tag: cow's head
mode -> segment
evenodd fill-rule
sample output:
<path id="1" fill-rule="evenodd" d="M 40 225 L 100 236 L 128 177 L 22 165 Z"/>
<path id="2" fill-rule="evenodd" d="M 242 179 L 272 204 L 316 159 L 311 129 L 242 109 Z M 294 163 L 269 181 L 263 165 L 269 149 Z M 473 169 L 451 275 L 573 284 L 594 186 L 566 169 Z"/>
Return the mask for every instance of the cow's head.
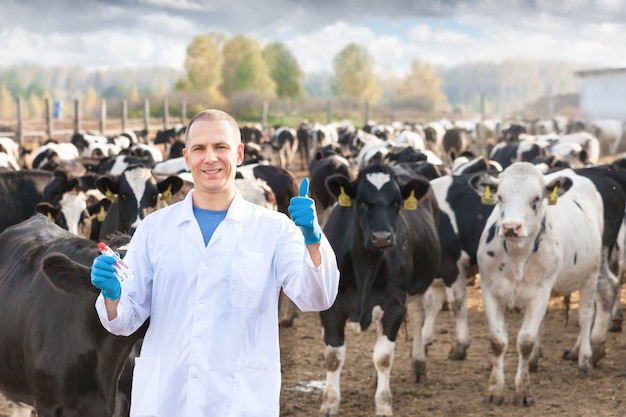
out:
<path id="1" fill-rule="evenodd" d="M 371 250 L 375 249 L 382 250 L 395 245 L 400 210 L 407 209 L 416 209 L 410 204 L 415 204 L 428 192 L 430 185 L 426 179 L 420 176 L 416 176 L 404 184 L 400 184 L 392 169 L 388 165 L 380 164 L 375 164 L 361 170 L 356 180 L 351 183 L 347 177 L 340 175 L 334 175 L 328 178 L 326 183 L 328 188 L 337 198 L 339 206 L 354 206 L 354 212 L 364 247 Z"/>
<path id="2" fill-rule="evenodd" d="M 114 230 L 132 235 L 140 222 L 148 214 L 166 205 L 168 199 L 182 188 L 183 180 L 177 176 L 170 176 L 158 182 L 151 169 L 138 165 L 131 165 L 118 177 L 101 177 L 95 182 L 98 189 L 117 204 L 110 208 L 116 210 L 117 223 Z"/>
<path id="3" fill-rule="evenodd" d="M 481 200 L 486 204 L 497 204 L 499 215 L 499 225 L 498 236 L 512 242 L 524 243 L 526 238 L 534 238 L 544 226 L 545 208 L 547 204 L 556 204 L 559 197 L 569 190 L 573 183 L 571 178 L 564 176 L 559 176 L 547 182 L 544 176 L 535 165 L 525 162 L 516 162 L 503 171 L 497 178 L 484 173 L 476 174 L 469 179 L 469 186 L 481 196 Z"/>

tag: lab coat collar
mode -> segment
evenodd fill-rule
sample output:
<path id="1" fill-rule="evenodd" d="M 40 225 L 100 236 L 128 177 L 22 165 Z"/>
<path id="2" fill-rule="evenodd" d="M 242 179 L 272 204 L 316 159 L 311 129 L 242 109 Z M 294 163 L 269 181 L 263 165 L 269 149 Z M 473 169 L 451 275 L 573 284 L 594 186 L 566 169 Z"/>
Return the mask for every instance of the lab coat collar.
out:
<path id="1" fill-rule="evenodd" d="M 244 218 L 247 208 L 246 200 L 243 197 L 238 190 L 235 190 L 235 196 L 229 207 L 226 217 L 226 219 L 230 219 L 236 221 L 240 221 Z M 187 194 L 184 200 L 181 202 L 182 206 L 176 224 L 178 225 L 195 219 L 193 212 L 193 204 L 192 199 L 194 190 L 192 189 Z"/>

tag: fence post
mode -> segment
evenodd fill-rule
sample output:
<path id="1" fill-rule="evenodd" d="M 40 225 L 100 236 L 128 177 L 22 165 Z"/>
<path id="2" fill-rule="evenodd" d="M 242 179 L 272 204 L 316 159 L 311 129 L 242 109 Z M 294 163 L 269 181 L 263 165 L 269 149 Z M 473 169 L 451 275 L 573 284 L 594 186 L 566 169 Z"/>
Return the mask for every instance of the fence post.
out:
<path id="1" fill-rule="evenodd" d="M 100 114 L 100 133 L 105 136 L 106 120 L 106 99 L 102 99 L 101 101 Z"/>
<path id="2" fill-rule="evenodd" d="M 331 121 L 332 115 L 332 100 L 328 100 L 327 103 L 327 123 L 328 125 Z"/>
<path id="3" fill-rule="evenodd" d="M 52 111 L 51 98 L 47 97 L 45 101 L 46 123 L 46 131 L 48 135 L 48 138 L 52 138 Z"/>
<path id="4" fill-rule="evenodd" d="M 181 123 L 184 127 L 186 124 L 186 116 L 187 110 L 186 101 L 182 101 L 181 106 Z"/>
<path id="5" fill-rule="evenodd" d="M 392 97 L 390 99 L 390 123 L 393 123 L 395 119 L 395 99 L 396 98 Z M 367 124 L 367 119 L 366 122 Z"/>
<path id="6" fill-rule="evenodd" d="M 148 134 L 150 126 L 150 105 L 149 100 L 147 97 L 144 101 L 144 125 L 146 133 L 147 134 Z"/>
<path id="7" fill-rule="evenodd" d="M 122 123 L 121 130 L 123 131 L 125 130 L 127 125 L 128 111 L 128 104 L 126 99 L 122 100 Z"/>
<path id="8" fill-rule="evenodd" d="M 369 120 L 370 108 L 369 101 L 366 101 L 365 106 L 365 121 L 364 126 L 367 125 L 367 121 Z"/>
<path id="9" fill-rule="evenodd" d="M 266 101 L 264 101 L 262 106 L 261 121 L 262 126 L 265 127 L 267 124 L 267 118 L 268 106 L 268 102 Z"/>
<path id="10" fill-rule="evenodd" d="M 80 98 L 79 100 L 78 98 L 74 100 L 74 130 L 76 134 L 80 132 L 81 128 L 81 115 Z"/>
<path id="11" fill-rule="evenodd" d="M 168 100 L 167 98 L 163 100 L 163 120 L 164 130 L 166 130 L 168 129 L 169 121 L 169 109 Z"/>
<path id="12" fill-rule="evenodd" d="M 19 144 L 22 149 L 24 144 L 23 139 L 24 135 L 23 128 L 23 100 L 21 96 L 19 96 L 17 102 L 18 123 L 17 126 L 17 136 L 18 144 Z"/>

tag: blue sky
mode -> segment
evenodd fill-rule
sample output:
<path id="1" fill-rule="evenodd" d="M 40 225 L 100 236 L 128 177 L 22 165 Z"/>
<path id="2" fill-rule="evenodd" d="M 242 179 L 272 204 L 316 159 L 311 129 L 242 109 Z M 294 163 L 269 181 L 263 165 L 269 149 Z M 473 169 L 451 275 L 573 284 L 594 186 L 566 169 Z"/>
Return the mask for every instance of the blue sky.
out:
<path id="1" fill-rule="evenodd" d="M 413 60 L 420 59 L 435 65 L 449 66 L 471 61 L 500 61 L 508 59 L 541 60 L 553 59 L 601 67 L 626 67 L 626 2 L 622 0 L 446 0 L 257 0 L 3 0 L 0 4 L 0 43 L 4 52 L 0 65 L 34 63 L 45 66 L 81 66 L 93 68 L 151 66 L 158 65 L 183 69 L 186 48 L 195 35 L 213 31 L 230 36 L 241 33 L 257 39 L 262 46 L 273 41 L 282 41 L 291 50 L 305 72 L 329 71 L 335 54 L 352 41 L 367 45 L 375 61 L 375 70 L 381 73 L 406 74 Z"/>

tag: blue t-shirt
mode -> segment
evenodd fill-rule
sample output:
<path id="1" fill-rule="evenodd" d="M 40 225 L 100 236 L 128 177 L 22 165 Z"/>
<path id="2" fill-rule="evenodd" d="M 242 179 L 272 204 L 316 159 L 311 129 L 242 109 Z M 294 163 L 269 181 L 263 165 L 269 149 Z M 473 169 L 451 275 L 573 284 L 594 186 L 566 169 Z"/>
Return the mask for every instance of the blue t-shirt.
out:
<path id="1" fill-rule="evenodd" d="M 193 211 L 194 215 L 197 220 L 203 236 L 205 245 L 206 246 L 210 240 L 213 234 L 217 227 L 223 220 L 226 216 L 228 210 L 211 210 L 203 209 L 193 206 Z"/>

